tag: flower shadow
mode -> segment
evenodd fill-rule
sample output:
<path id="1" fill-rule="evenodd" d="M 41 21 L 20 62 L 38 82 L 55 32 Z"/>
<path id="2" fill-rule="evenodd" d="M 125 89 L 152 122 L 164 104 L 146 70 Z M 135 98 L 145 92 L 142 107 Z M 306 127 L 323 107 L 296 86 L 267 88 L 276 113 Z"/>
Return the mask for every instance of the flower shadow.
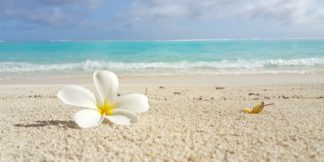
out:
<path id="1" fill-rule="evenodd" d="M 19 127 L 23 127 L 27 128 L 34 127 L 39 127 L 54 126 L 58 127 L 67 128 L 77 129 L 78 127 L 75 123 L 75 122 L 71 120 L 67 121 L 61 120 L 45 120 L 43 121 L 35 121 L 34 123 L 28 124 L 14 124 L 14 126 Z"/>

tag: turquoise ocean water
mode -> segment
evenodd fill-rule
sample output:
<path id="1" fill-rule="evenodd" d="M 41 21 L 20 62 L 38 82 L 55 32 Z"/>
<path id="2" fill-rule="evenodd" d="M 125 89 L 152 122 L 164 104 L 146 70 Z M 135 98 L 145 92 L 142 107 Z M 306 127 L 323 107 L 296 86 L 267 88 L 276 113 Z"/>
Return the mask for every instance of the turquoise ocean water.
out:
<path id="1" fill-rule="evenodd" d="M 212 74 L 251 74 L 276 73 L 312 73 L 324 70 L 324 40 L 293 40 L 200 40 L 158 41 L 57 41 L 35 42 L 0 42 L 0 77 L 4 77 L 30 75 L 37 75 L 56 74 L 69 75 L 72 73 L 89 73 L 97 69 L 108 69 L 123 74 L 186 74 L 197 73 L 201 74 L 205 73 Z"/>

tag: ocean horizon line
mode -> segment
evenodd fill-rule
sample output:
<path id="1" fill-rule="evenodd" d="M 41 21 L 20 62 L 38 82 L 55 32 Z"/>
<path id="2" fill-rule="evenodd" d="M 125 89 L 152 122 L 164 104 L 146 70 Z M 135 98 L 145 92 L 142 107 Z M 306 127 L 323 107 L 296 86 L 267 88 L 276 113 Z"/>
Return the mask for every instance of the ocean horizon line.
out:
<path id="1" fill-rule="evenodd" d="M 261 41 L 266 40 L 264 41 L 271 40 L 324 40 L 324 36 L 323 38 L 309 37 L 297 37 L 277 38 L 260 38 L 254 37 L 256 38 L 207 38 L 179 39 L 89 39 L 85 40 L 81 39 L 61 39 L 55 40 L 57 39 L 49 40 L 0 40 L 0 43 L 21 42 L 102 42 L 100 41 L 105 42 L 105 41 L 110 42 L 151 42 L 149 41 L 155 42 L 153 41 L 161 42 L 165 41 L 166 42 L 172 42 L 201 41 L 250 41 L 256 41 L 260 40 Z"/>

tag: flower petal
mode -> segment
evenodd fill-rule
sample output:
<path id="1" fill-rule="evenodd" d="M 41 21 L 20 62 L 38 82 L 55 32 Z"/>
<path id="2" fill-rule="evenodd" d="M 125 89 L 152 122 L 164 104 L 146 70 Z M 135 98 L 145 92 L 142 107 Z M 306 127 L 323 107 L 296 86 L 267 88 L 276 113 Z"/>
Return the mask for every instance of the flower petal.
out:
<path id="1" fill-rule="evenodd" d="M 112 72 L 108 71 L 96 71 L 93 76 L 94 82 L 100 97 L 101 97 L 101 101 L 102 103 L 105 101 L 113 102 L 114 101 L 116 96 L 117 96 L 118 80 L 117 76 Z"/>
<path id="2" fill-rule="evenodd" d="M 102 120 L 103 120 L 104 116 L 101 116 L 98 111 L 91 109 L 84 109 L 79 111 L 74 115 L 74 119 L 77 125 L 82 128 L 88 128 L 95 127 L 101 124 Z"/>
<path id="3" fill-rule="evenodd" d="M 126 95 L 119 97 L 116 98 L 116 107 L 127 110 L 133 112 L 137 113 L 141 113 L 147 111 L 149 108 L 148 100 L 147 96 L 140 94 L 130 94 Z"/>
<path id="4" fill-rule="evenodd" d="M 63 101 L 64 103 L 69 105 L 82 107 L 96 109 L 96 99 L 93 93 L 86 89 L 80 86 L 74 85 L 70 85 L 63 88 L 63 89 L 58 92 L 57 97 Z"/>
<path id="5" fill-rule="evenodd" d="M 118 115 L 114 115 L 116 116 L 107 116 L 106 118 L 111 122 L 118 125 L 130 125 L 130 119 L 124 116 Z"/>
<path id="6" fill-rule="evenodd" d="M 136 113 L 123 109 L 121 109 L 117 108 L 117 109 L 112 110 L 112 112 L 111 116 L 123 116 L 127 117 L 130 121 L 132 123 L 133 123 L 137 122 L 138 116 Z"/>

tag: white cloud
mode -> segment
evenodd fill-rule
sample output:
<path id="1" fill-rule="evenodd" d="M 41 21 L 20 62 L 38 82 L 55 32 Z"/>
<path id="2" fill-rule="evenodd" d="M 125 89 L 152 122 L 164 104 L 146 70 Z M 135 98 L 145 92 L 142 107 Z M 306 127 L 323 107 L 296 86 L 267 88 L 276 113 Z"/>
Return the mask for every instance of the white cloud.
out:
<path id="1" fill-rule="evenodd" d="M 324 2 L 320 0 L 265 0 L 256 2 L 253 0 L 155 0 L 151 1 L 145 0 L 136 0 L 131 10 L 132 20 L 158 20 L 162 19 L 167 20 L 174 20 L 185 19 L 189 20 L 196 19 L 206 19 L 216 21 L 218 19 L 235 18 L 258 19 L 268 21 L 276 21 L 283 24 L 299 25 L 300 24 L 309 24 L 320 27 L 324 27 Z"/>
<path id="2" fill-rule="evenodd" d="M 158 19 L 187 19 L 199 17 L 220 16 L 226 12 L 226 14 L 230 14 L 234 11 L 226 10 L 226 9 L 234 4 L 235 0 L 177 0 L 155 0 L 151 1 L 141 0 L 137 0 L 134 4 L 131 13 L 137 17 L 141 18 Z"/>
<path id="3" fill-rule="evenodd" d="M 32 0 L 28 1 L 10 0 L 11 1 L 4 0 L 0 0 L 0 20 L 8 22 L 18 22 L 18 24 L 28 25 L 35 26 L 62 26 L 60 27 L 69 26 L 73 26 L 70 24 L 76 24 L 87 16 L 87 14 L 93 10 L 103 0 Z"/>
<path id="4" fill-rule="evenodd" d="M 311 24 L 320 26 L 324 26 L 324 3 L 319 0 L 269 0 L 250 5 L 247 5 L 246 10 L 249 15 L 253 18 L 263 19 L 267 20 L 268 19 L 276 20 L 281 22 L 284 24 Z"/>

